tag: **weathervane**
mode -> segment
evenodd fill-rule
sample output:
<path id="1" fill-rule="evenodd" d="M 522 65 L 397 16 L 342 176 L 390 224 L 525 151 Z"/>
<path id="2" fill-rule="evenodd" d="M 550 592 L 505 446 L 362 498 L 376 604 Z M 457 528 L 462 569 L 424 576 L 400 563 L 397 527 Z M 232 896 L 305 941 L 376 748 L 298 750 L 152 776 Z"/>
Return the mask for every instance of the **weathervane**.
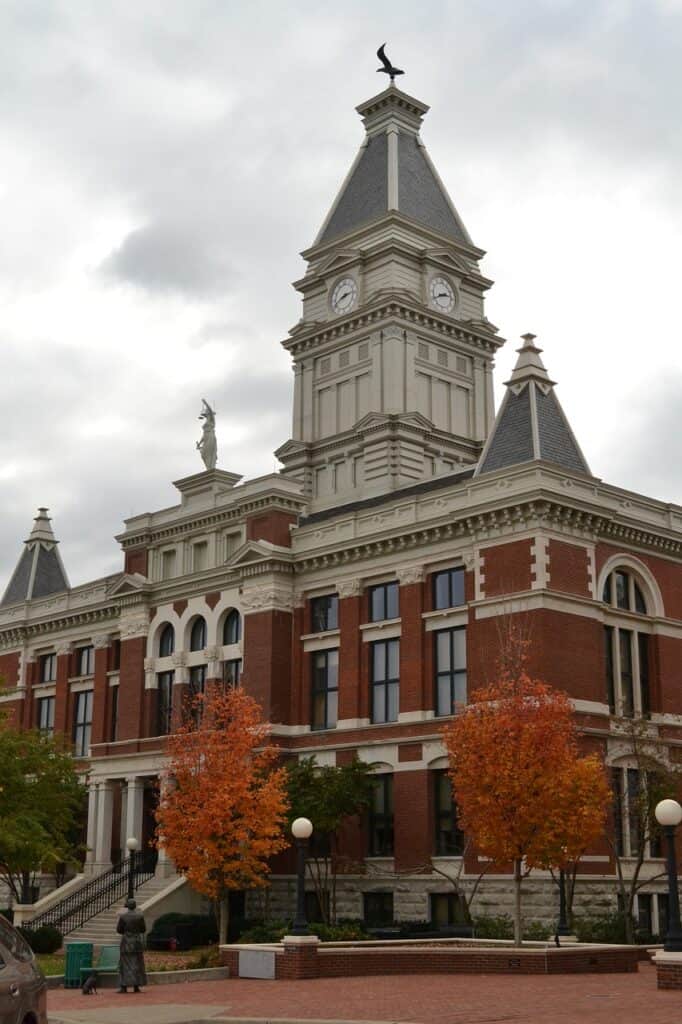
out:
<path id="1" fill-rule="evenodd" d="M 389 75 L 391 84 L 394 84 L 395 75 L 401 75 L 405 73 L 404 71 L 393 66 L 385 54 L 385 50 L 386 42 L 380 46 L 377 52 L 377 56 L 382 63 L 383 67 L 377 69 L 377 73 L 385 73 Z"/>

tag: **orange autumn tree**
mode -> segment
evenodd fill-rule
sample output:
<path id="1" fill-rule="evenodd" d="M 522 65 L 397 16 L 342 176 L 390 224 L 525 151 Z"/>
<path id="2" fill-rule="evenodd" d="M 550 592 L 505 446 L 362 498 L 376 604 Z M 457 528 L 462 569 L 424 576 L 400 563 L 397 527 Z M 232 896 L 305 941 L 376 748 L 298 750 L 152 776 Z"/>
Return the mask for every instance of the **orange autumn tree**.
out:
<path id="1" fill-rule="evenodd" d="M 157 840 L 196 890 L 220 904 L 220 942 L 227 941 L 229 891 L 265 887 L 270 870 L 269 859 L 288 845 L 283 833 L 288 805 L 286 794 L 286 769 L 275 766 L 279 749 L 268 743 L 269 727 L 263 720 L 259 704 L 238 687 L 209 686 L 205 694 L 197 696 L 184 724 L 168 740 L 169 763 L 162 780 L 161 799 L 156 813 Z"/>
<path id="2" fill-rule="evenodd" d="M 568 696 L 532 678 L 522 669 L 472 694 L 472 701 L 443 733 L 449 758 L 451 779 L 461 827 L 470 835 L 481 854 L 498 866 L 513 863 L 515 888 L 514 935 L 516 944 L 521 943 L 521 879 L 534 867 L 560 867 L 577 858 L 602 831 L 609 791 L 602 766 L 596 757 L 579 757 L 571 703 Z"/>

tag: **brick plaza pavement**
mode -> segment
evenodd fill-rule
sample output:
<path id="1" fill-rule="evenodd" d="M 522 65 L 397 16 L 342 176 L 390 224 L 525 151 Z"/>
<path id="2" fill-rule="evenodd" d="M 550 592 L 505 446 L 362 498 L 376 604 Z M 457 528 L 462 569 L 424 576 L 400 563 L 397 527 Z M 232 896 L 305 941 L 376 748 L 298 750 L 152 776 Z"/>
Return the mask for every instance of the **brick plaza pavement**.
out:
<path id="1" fill-rule="evenodd" d="M 87 1020 L 107 1024 L 107 1008 L 125 1008 L 124 1019 L 116 1011 L 108 1020 L 153 1021 L 161 1024 L 212 1018 L 371 1021 L 412 1022 L 416 1024 L 680 1024 L 682 1020 L 682 992 L 658 992 L 654 968 L 643 964 L 637 974 L 538 976 L 450 976 L 436 975 L 281 981 L 232 980 L 151 987 L 139 995 L 120 995 L 104 989 L 95 997 L 85 998 L 79 991 L 51 990 L 48 994 L 48 1008 L 51 1021 Z"/>

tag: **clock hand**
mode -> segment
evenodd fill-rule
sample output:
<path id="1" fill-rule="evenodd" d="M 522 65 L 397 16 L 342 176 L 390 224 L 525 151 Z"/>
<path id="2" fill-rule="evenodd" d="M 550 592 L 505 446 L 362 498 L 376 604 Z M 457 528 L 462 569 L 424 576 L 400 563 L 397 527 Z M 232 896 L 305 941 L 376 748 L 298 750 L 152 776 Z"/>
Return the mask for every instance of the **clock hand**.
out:
<path id="1" fill-rule="evenodd" d="M 438 293 L 436 296 L 436 298 L 449 298 L 449 297 L 448 293 Z"/>
<path id="2" fill-rule="evenodd" d="M 340 302 L 344 300 L 350 293 L 351 292 L 344 292 L 337 300 L 337 302 Z"/>

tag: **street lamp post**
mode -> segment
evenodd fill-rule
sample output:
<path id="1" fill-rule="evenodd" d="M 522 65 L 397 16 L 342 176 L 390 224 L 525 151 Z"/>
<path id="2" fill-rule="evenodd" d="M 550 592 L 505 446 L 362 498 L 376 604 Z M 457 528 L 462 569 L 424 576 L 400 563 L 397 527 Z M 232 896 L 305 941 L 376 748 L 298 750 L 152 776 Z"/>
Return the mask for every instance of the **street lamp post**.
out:
<path id="1" fill-rule="evenodd" d="M 658 822 L 662 826 L 667 842 L 667 866 L 669 893 L 668 927 L 663 950 L 670 952 L 682 952 L 682 926 L 680 920 L 680 907 L 675 847 L 675 830 L 682 820 L 682 807 L 676 800 L 666 799 L 657 804 L 655 811 L 655 816 Z"/>
<path id="2" fill-rule="evenodd" d="M 296 915 L 291 931 L 291 935 L 308 935 L 308 930 L 305 903 L 305 870 L 307 843 L 313 831 L 313 826 L 309 819 L 301 817 L 294 820 L 291 827 L 292 834 L 295 838 L 297 861 L 297 902 Z"/>
<path id="3" fill-rule="evenodd" d="M 566 888 L 566 876 L 565 871 L 562 867 L 559 873 L 559 916 L 556 934 L 558 937 L 571 935 L 571 930 L 568 922 L 567 913 Z"/>
<path id="4" fill-rule="evenodd" d="M 126 847 L 129 854 L 128 889 L 127 900 L 134 900 L 134 887 L 135 855 L 138 848 L 138 840 L 134 837 L 129 837 L 126 842 Z"/>

